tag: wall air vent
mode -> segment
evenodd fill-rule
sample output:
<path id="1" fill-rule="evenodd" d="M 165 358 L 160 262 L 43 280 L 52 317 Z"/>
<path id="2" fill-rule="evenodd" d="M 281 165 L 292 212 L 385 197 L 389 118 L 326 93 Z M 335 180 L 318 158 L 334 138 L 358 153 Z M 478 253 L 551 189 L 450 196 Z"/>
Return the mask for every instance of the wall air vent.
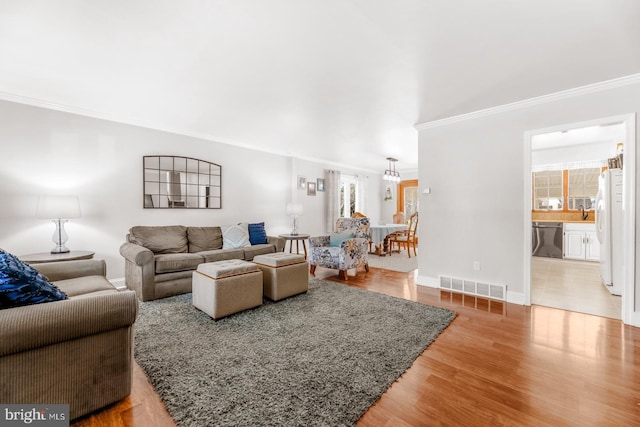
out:
<path id="1" fill-rule="evenodd" d="M 484 297 L 504 301 L 506 301 L 506 285 L 485 283 L 476 281 L 445 276 L 439 276 L 440 289 L 453 291 L 471 295 Z"/>

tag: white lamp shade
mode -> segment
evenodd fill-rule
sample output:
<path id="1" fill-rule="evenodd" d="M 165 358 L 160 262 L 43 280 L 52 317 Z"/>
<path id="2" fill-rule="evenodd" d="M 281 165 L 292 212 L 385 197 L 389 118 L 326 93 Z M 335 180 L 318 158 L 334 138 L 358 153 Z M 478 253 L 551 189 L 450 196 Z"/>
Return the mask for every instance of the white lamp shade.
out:
<path id="1" fill-rule="evenodd" d="M 80 211 L 79 200 L 77 196 L 39 196 L 38 200 L 36 216 L 39 218 L 48 219 L 67 219 L 80 217 Z"/>
<path id="2" fill-rule="evenodd" d="M 286 207 L 286 211 L 287 215 L 302 215 L 303 213 L 303 207 L 301 203 L 295 203 L 289 202 Z"/>

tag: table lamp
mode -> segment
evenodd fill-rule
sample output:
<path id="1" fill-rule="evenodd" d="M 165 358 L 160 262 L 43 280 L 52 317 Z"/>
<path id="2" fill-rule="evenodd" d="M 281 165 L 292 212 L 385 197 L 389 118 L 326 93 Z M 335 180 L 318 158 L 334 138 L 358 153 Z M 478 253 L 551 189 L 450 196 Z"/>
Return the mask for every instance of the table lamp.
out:
<path id="1" fill-rule="evenodd" d="M 56 245 L 51 251 L 52 254 L 67 253 L 71 251 L 64 245 L 69 238 L 64 228 L 64 224 L 68 221 L 68 218 L 75 218 L 80 217 L 80 211 L 79 200 L 77 196 L 39 196 L 36 215 L 38 218 L 51 219 L 56 226 L 52 239 Z"/>
<path id="2" fill-rule="evenodd" d="M 297 220 L 298 216 L 302 215 L 303 211 L 303 207 L 301 203 L 297 203 L 289 202 L 286 207 L 286 211 L 288 215 L 292 217 L 292 228 L 291 235 L 298 235 L 297 226 Z"/>

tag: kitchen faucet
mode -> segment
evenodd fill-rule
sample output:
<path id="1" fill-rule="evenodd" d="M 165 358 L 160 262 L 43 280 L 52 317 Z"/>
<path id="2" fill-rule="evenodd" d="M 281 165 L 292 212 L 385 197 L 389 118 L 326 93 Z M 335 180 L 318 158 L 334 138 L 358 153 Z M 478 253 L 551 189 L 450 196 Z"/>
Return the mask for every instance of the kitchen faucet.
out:
<path id="1" fill-rule="evenodd" d="M 579 205 L 579 209 L 581 210 L 582 214 L 582 221 L 587 220 L 589 214 L 587 210 L 586 212 L 583 205 Z"/>

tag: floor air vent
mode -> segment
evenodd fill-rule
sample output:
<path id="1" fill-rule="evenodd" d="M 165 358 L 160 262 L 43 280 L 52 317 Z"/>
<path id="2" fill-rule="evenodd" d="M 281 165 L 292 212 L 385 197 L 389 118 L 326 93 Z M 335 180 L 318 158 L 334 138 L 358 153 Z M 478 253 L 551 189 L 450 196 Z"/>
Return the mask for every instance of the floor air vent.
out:
<path id="1" fill-rule="evenodd" d="M 441 289 L 449 290 L 457 292 L 499 300 L 506 301 L 506 286 L 504 285 L 492 284 L 444 276 L 440 276 L 439 279 Z"/>

